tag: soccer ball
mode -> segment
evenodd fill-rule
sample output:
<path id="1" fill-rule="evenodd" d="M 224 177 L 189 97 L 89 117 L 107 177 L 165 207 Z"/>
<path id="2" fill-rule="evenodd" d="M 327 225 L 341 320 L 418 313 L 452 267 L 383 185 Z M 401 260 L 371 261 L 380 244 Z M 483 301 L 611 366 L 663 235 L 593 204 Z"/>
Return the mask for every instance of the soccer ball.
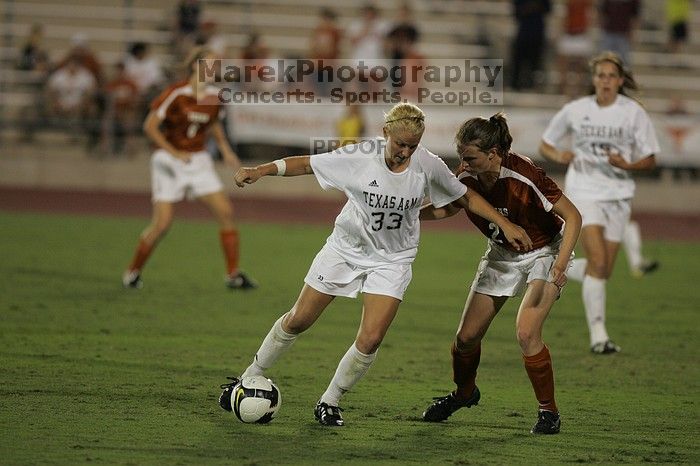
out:
<path id="1" fill-rule="evenodd" d="M 239 420 L 245 423 L 258 423 L 262 424 L 270 422 L 274 418 L 280 407 L 281 403 L 281 395 L 277 386 L 269 379 L 262 376 L 249 376 L 243 378 L 234 387 L 231 394 L 231 405 L 235 414 Z"/>

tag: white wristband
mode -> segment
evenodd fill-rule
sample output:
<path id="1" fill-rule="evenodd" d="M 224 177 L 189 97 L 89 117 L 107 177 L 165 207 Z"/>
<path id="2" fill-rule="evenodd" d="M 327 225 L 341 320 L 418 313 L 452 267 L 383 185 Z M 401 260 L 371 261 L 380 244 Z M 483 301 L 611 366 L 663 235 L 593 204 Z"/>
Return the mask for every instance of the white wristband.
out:
<path id="1" fill-rule="evenodd" d="M 277 168 L 277 172 L 276 176 L 284 176 L 284 175 L 286 171 L 286 161 L 282 159 L 279 159 L 272 162 Z"/>

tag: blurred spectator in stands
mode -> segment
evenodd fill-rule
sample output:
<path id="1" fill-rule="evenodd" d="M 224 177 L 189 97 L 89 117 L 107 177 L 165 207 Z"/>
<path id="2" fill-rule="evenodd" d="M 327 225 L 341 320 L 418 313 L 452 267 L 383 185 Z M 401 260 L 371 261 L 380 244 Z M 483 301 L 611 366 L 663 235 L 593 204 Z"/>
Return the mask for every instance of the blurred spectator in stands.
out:
<path id="1" fill-rule="evenodd" d="M 594 51 L 594 46 L 590 31 L 590 17 L 592 13 L 593 0 L 567 0 L 562 33 L 558 40 L 558 50 L 559 92 L 569 97 L 582 95 L 588 85 L 588 74 L 587 61 Z"/>
<path id="2" fill-rule="evenodd" d="M 251 77 L 251 82 L 242 82 L 244 88 L 261 89 L 265 87 L 271 87 L 278 83 L 264 83 L 258 79 L 256 74 L 259 70 L 261 66 L 268 64 L 270 52 L 268 47 L 260 35 L 256 32 L 252 32 L 248 36 L 247 42 L 242 51 L 241 57 L 244 61 L 246 67 L 252 68 Z"/>
<path id="3" fill-rule="evenodd" d="M 535 87 L 536 81 L 543 81 L 543 62 L 542 58 L 545 46 L 546 17 L 551 11 L 551 0 L 513 0 L 513 12 L 517 25 L 517 30 L 512 47 L 511 66 L 512 70 L 511 79 L 511 87 L 515 90 L 531 89 Z"/>
<path id="4" fill-rule="evenodd" d="M 364 117 L 361 106 L 356 104 L 350 104 L 345 106 L 345 111 L 336 124 L 337 133 L 341 146 L 349 144 L 356 144 L 360 142 L 365 133 L 366 126 Z"/>
<path id="5" fill-rule="evenodd" d="M 176 52 L 180 58 L 186 55 L 195 43 L 197 35 L 199 31 L 200 23 L 200 18 L 202 10 L 201 2 L 198 0 L 182 0 L 178 3 L 175 23 L 175 44 Z"/>
<path id="6" fill-rule="evenodd" d="M 21 47 L 17 64 L 17 68 L 26 72 L 18 83 L 31 92 L 31 98 L 19 111 L 19 123 L 22 129 L 20 138 L 21 142 L 32 142 L 35 131 L 43 122 L 46 116 L 46 109 L 43 101 L 44 93 L 43 93 L 50 68 L 48 53 L 43 49 L 43 26 L 39 24 L 33 24 L 27 37 Z"/>
<path id="7" fill-rule="evenodd" d="M 669 52 L 676 53 L 682 51 L 682 47 L 688 42 L 688 24 L 690 20 L 691 12 L 691 4 L 690 0 L 666 0 L 666 17 L 669 29 Z"/>
<path id="8" fill-rule="evenodd" d="M 115 75 L 105 86 L 106 103 L 107 103 L 102 125 L 103 135 L 103 141 L 108 151 L 117 154 L 121 153 L 126 149 L 127 154 L 132 152 L 132 138 L 137 132 L 141 125 L 142 120 L 138 117 L 138 107 L 142 99 L 137 83 L 129 76 L 124 63 L 120 62 L 115 65 Z"/>
<path id="9" fill-rule="evenodd" d="M 101 64 L 96 55 L 89 46 L 87 36 L 80 32 L 73 35 L 71 39 L 71 47 L 65 56 L 56 65 L 54 69 L 58 69 L 63 67 L 71 60 L 77 60 L 80 66 L 84 68 L 91 73 L 96 83 L 98 90 L 103 82 L 103 72 Z"/>
<path id="10" fill-rule="evenodd" d="M 630 56 L 633 34 L 638 25 L 640 16 L 640 0 L 601 0 L 599 7 L 599 15 L 601 26 L 601 34 L 600 51 L 604 51 L 608 50 L 617 53 L 623 60 L 626 67 L 631 66 Z"/>
<path id="11" fill-rule="evenodd" d="M 49 59 L 48 54 L 43 47 L 43 26 L 40 24 L 33 24 L 27 38 L 21 48 L 17 68 L 21 70 L 34 71 L 43 75 L 49 71 Z"/>
<path id="12" fill-rule="evenodd" d="M 389 23 L 380 18 L 379 10 L 372 4 L 368 3 L 363 6 L 361 10 L 362 16 L 351 23 L 348 29 L 348 35 L 351 46 L 351 58 L 357 61 L 362 60 L 367 67 L 371 67 L 379 65 L 386 65 L 385 40 L 389 30 Z M 376 76 L 363 75 L 359 77 L 361 82 L 365 82 L 371 78 L 370 82 L 370 86 L 374 88 L 378 87 Z"/>
<path id="13" fill-rule="evenodd" d="M 419 30 L 413 15 L 413 11 L 409 2 L 403 2 L 400 7 L 397 19 L 391 26 L 387 36 L 388 44 L 388 55 L 392 62 L 392 66 L 399 65 L 405 54 L 407 43 L 414 44 L 418 41 L 420 34 Z"/>
<path id="14" fill-rule="evenodd" d="M 322 59 L 335 60 L 340 57 L 340 47 L 343 34 L 341 30 L 336 23 L 337 15 L 335 11 L 329 8 L 322 8 L 319 13 L 319 21 L 312 33 L 310 39 L 310 57 L 314 59 Z"/>
<path id="15" fill-rule="evenodd" d="M 211 51 L 214 56 L 221 58 L 226 58 L 228 44 L 226 39 L 222 34 L 218 33 L 218 25 L 215 21 L 207 20 L 201 23 L 195 44 L 198 46 L 204 46 Z"/>
<path id="16" fill-rule="evenodd" d="M 147 43 L 141 42 L 136 42 L 130 46 L 129 52 L 124 60 L 124 66 L 126 75 L 137 87 L 141 102 L 141 116 L 144 117 L 148 111 L 148 103 L 159 94 L 165 79 L 160 62 L 150 55 L 150 49 Z"/>
<path id="17" fill-rule="evenodd" d="M 310 39 L 309 55 L 312 59 L 325 61 L 316 63 L 325 67 L 334 65 L 328 60 L 336 60 L 340 58 L 340 49 L 343 33 L 336 23 L 337 15 L 335 11 L 329 8 L 322 8 L 319 12 L 319 16 L 318 23 L 311 34 Z M 328 96 L 333 86 L 337 87 L 338 83 L 330 82 L 320 68 L 316 79 L 319 92 L 323 95 Z"/>
<path id="18" fill-rule="evenodd" d="M 95 118 L 95 102 L 94 98 L 97 88 L 97 83 L 92 73 L 82 65 L 80 58 L 76 56 L 69 56 L 64 65 L 52 73 L 47 84 L 47 96 L 50 115 L 58 126 L 66 127 L 73 134 L 71 139 L 76 140 L 80 130 L 91 128 L 91 120 Z"/>

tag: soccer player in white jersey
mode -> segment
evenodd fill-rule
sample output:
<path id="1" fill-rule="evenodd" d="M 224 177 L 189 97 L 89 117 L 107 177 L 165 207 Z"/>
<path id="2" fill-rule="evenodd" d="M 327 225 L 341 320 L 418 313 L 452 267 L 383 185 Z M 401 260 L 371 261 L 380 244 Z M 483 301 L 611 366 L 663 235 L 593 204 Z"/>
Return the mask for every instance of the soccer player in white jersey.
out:
<path id="1" fill-rule="evenodd" d="M 548 159 L 568 165 L 565 181 L 565 192 L 582 214 L 583 222 L 581 241 L 587 259 L 574 261 L 568 276 L 583 281 L 582 296 L 590 333 L 591 351 L 596 354 L 618 353 L 621 348 L 610 340 L 605 324 L 606 308 L 606 281 L 610 277 L 625 229 L 630 217 L 631 203 L 635 188 L 632 172 L 653 169 L 655 165 L 655 154 L 659 152 L 659 144 L 649 117 L 640 104 L 627 95 L 627 90 L 636 90 L 637 86 L 630 72 L 624 68 L 619 56 L 611 52 L 604 52 L 591 60 L 593 94 L 568 103 L 553 117 L 542 138 L 539 152 Z M 572 135 L 572 150 L 560 150 L 556 145 L 567 133 Z"/>
<path id="2" fill-rule="evenodd" d="M 252 363 L 241 376 L 263 375 L 293 343 L 300 334 L 311 326 L 336 296 L 354 297 L 363 293 L 363 306 L 361 323 L 355 340 L 342 358 L 330 383 L 315 407 L 314 414 L 320 424 L 328 426 L 342 426 L 344 422 L 338 406 L 341 396 L 353 387 L 366 372 L 376 357 L 377 351 L 396 314 L 412 275 L 412 263 L 416 255 L 419 239 L 419 215 L 421 207 L 428 198 L 438 207 L 454 202 L 498 225 L 504 233 L 506 240 L 519 250 L 531 250 L 532 243 L 523 229 L 511 223 L 475 192 L 458 181 L 442 160 L 419 144 L 424 130 L 424 113 L 411 103 L 399 103 L 385 115 L 384 137 L 346 146 L 330 153 L 290 157 L 254 167 L 239 169 L 234 178 L 238 186 L 253 183 L 263 176 L 295 176 L 313 173 L 323 189 L 335 188 L 343 192 L 349 199 L 336 219 L 333 231 L 311 265 L 300 294 L 292 308 L 275 322 L 256 353 Z M 219 403 L 223 409 L 231 411 L 230 393 L 238 378 L 231 378 L 233 383 L 223 384 Z"/>

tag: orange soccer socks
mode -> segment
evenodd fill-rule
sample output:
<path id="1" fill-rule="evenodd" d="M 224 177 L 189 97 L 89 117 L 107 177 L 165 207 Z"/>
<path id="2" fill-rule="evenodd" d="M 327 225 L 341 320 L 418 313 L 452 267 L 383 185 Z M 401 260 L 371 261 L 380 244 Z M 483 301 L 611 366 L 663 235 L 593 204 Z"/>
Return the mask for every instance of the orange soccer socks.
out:
<path id="1" fill-rule="evenodd" d="M 457 400 L 466 400 L 471 397 L 476 387 L 475 382 L 477 370 L 480 362 L 481 346 L 480 342 L 474 350 L 463 352 L 458 350 L 455 342 L 453 342 L 451 349 L 453 368 L 453 379 L 457 387 L 454 393 Z"/>
<path id="2" fill-rule="evenodd" d="M 545 345 L 539 353 L 532 356 L 523 356 L 524 365 L 534 390 L 537 399 L 539 403 L 539 409 L 549 411 L 556 413 L 558 412 L 554 397 L 554 381 L 551 357 L 547 346 Z"/>
<path id="3" fill-rule="evenodd" d="M 229 230 L 220 230 L 220 239 L 223 252 L 225 257 L 227 274 L 230 276 L 233 274 L 238 272 L 239 262 L 239 235 L 238 230 L 233 229 Z"/>
<path id="4" fill-rule="evenodd" d="M 132 260 L 128 268 L 129 272 L 142 270 L 143 267 L 150 256 L 153 250 L 155 245 L 146 243 L 141 237 L 140 239 L 135 252 Z"/>

